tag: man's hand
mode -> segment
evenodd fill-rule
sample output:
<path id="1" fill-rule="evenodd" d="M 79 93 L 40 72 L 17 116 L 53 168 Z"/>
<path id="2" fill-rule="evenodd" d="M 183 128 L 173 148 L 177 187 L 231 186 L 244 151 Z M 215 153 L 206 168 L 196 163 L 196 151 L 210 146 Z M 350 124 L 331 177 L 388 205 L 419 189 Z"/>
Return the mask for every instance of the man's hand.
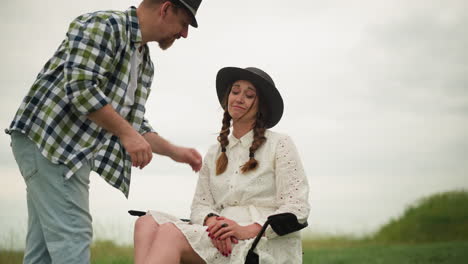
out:
<path id="1" fill-rule="evenodd" d="M 108 104 L 103 107 L 87 115 L 87 117 L 99 126 L 118 137 L 126 151 L 130 154 L 133 166 L 138 167 L 141 169 L 147 165 L 151 161 L 152 157 L 151 146 L 125 119 L 118 114 L 110 104 Z"/>
<path id="2" fill-rule="evenodd" d="M 173 152 L 170 156 L 174 161 L 179 162 L 186 163 L 190 165 L 191 166 L 193 171 L 197 172 L 201 169 L 202 165 L 202 158 L 198 151 L 192 148 L 179 147 L 175 146 Z"/>
<path id="3" fill-rule="evenodd" d="M 201 169 L 202 161 L 202 157 L 195 149 L 191 148 L 180 147 L 172 144 L 157 134 L 151 132 L 143 134 L 144 139 L 151 145 L 152 152 L 169 157 L 175 161 L 189 164 L 193 170 L 197 172 Z"/>
<path id="4" fill-rule="evenodd" d="M 142 170 L 152 159 L 152 153 L 151 146 L 138 132 L 134 131 L 134 133 L 125 134 L 120 137 L 120 140 L 124 147 L 131 157 L 132 164 L 134 167 L 138 167 Z"/>

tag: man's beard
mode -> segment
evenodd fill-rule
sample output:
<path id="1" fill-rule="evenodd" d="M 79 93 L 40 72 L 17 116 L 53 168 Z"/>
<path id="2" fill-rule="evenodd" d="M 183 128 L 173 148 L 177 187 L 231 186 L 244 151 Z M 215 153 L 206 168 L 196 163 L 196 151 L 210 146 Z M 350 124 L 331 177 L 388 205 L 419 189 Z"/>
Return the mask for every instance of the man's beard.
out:
<path id="1" fill-rule="evenodd" d="M 158 42 L 159 46 L 162 50 L 165 50 L 172 46 L 172 45 L 175 41 L 175 38 L 173 37 L 169 37 L 164 39 L 163 39 Z"/>

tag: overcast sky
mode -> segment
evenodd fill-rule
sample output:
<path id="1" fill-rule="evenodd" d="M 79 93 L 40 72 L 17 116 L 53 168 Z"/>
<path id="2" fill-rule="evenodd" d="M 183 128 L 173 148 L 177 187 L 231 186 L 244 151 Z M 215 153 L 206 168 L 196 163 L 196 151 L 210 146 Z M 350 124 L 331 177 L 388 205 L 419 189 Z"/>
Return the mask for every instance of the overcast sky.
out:
<path id="1" fill-rule="evenodd" d="M 180 39 L 168 51 L 160 51 L 156 44 L 150 44 L 152 58 L 155 65 L 155 77 L 147 107 L 147 117 L 158 132 L 173 143 L 197 148 L 203 155 L 214 141 L 221 124 L 221 112 L 215 93 L 215 75 L 222 66 L 260 67 L 272 76 L 286 102 L 283 118 L 273 130 L 291 135 L 299 150 L 311 187 L 311 211 L 309 232 L 341 232 L 362 234 L 373 231 L 393 217 L 399 216 L 407 206 L 421 197 L 442 191 L 468 188 L 468 33 L 467 1 L 348 1 L 204 0 L 198 14 L 199 29 L 189 29 L 188 39 Z M 0 27 L 3 39 L 0 43 L 0 85 L 2 89 L 0 127 L 6 128 L 39 71 L 61 42 L 71 20 L 82 13 L 106 9 L 125 10 L 131 5 L 138 5 L 139 1 L 84 0 L 80 1 L 54 0 L 43 1 L 5 0 L 0 11 Z M 134 219 L 126 214 L 127 209 L 158 209 L 183 217 L 187 217 L 197 177 L 187 166 L 174 163 L 166 158 L 156 156 L 145 170 L 133 170 L 129 200 L 93 173 L 90 192 L 92 212 L 96 226 L 95 235 L 130 243 Z M 1 237 L 17 237 L 22 242 L 27 220 L 24 183 L 13 159 L 7 134 L 0 137 L 0 162 L 3 187 L 0 196 L 0 246 L 10 240 Z"/>

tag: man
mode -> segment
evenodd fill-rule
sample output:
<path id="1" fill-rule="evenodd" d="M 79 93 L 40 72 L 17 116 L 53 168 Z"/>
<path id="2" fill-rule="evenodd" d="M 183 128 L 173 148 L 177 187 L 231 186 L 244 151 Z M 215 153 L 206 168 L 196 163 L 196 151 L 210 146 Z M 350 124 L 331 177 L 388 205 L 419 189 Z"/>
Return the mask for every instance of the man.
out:
<path id="1" fill-rule="evenodd" d="M 91 169 L 101 175 L 105 180 L 128 196 L 130 180 L 131 166 L 143 168 L 152 160 L 152 152 L 169 157 L 178 162 L 187 163 L 197 172 L 201 166 L 201 156 L 196 150 L 173 145 L 155 133 L 144 117 L 146 101 L 150 90 L 154 69 L 149 54 L 147 42 L 157 41 L 161 49 L 167 49 L 180 37 L 187 38 L 189 24 L 197 28 L 195 14 L 202 0 L 143 0 L 138 8 L 132 7 L 125 12 L 107 11 L 85 14 L 77 18 L 71 23 L 65 39 L 54 55 L 45 65 L 25 98 L 6 132 L 11 135 L 13 153 L 27 185 L 28 225 L 24 263 L 89 263 L 90 257 L 89 248 L 92 237 L 91 216 L 89 212 L 89 177 Z"/>

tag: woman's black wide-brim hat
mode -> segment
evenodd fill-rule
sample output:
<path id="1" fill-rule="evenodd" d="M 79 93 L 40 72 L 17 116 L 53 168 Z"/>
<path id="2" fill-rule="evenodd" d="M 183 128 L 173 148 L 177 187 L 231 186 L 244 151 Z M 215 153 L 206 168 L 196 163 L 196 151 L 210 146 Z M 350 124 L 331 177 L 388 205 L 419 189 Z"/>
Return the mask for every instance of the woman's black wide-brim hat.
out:
<path id="1" fill-rule="evenodd" d="M 216 79 L 216 88 L 219 102 L 223 107 L 223 101 L 226 95 L 226 92 L 229 91 L 233 83 L 239 80 L 246 80 L 251 82 L 256 88 L 258 93 L 259 91 L 262 99 L 266 105 L 268 110 L 266 124 L 266 128 L 270 128 L 276 125 L 280 120 L 282 116 L 284 107 L 283 100 L 271 77 L 267 73 L 260 69 L 253 67 L 248 67 L 244 69 L 235 67 L 225 67 L 218 71 Z"/>

